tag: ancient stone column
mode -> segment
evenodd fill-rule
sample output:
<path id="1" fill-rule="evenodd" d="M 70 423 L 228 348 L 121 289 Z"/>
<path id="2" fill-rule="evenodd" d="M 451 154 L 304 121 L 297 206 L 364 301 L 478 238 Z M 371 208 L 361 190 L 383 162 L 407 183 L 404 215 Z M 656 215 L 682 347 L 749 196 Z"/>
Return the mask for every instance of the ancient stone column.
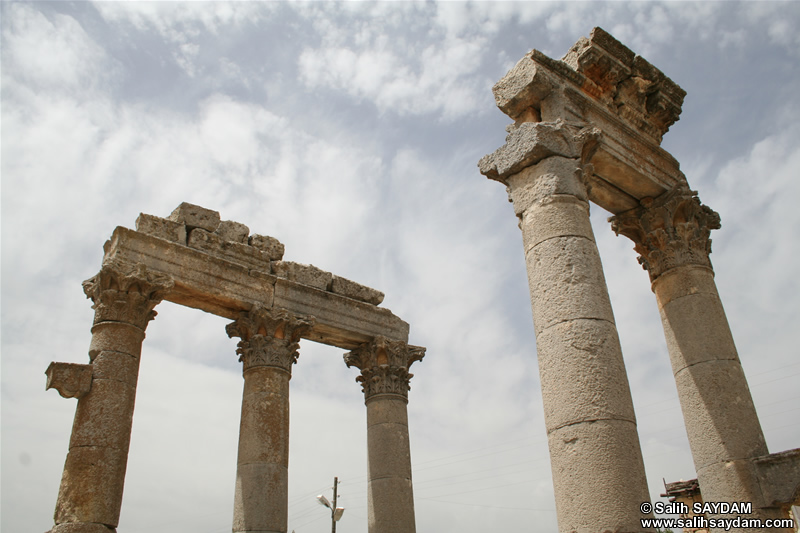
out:
<path id="1" fill-rule="evenodd" d="M 147 323 L 156 316 L 154 309 L 174 283 L 169 277 L 146 270 L 143 266 L 113 260 L 104 264 L 97 275 L 83 283 L 85 293 L 93 302 L 95 315 L 89 354 L 92 377 L 89 388 L 73 395 L 79 398 L 55 512 L 55 525 L 51 533 L 106 533 L 116 530 L 119 520 L 130 439 L 141 348 Z M 54 372 L 60 364 L 56 363 L 48 369 L 48 381 L 59 380 Z M 49 383 L 63 393 L 63 387 Z"/>
<path id="2" fill-rule="evenodd" d="M 720 228 L 720 215 L 698 201 L 697 194 L 684 185 L 680 185 L 655 199 L 645 198 L 639 207 L 611 218 L 612 230 L 633 240 L 640 262 L 649 273 L 661 316 L 670 358 L 703 500 L 709 502 L 752 502 L 755 511 L 747 518 L 781 518 L 781 511 L 763 500 L 752 459 L 769 453 L 716 286 L 709 256 L 711 249 L 710 230 Z"/>
<path id="3" fill-rule="evenodd" d="M 425 349 L 379 336 L 373 340 L 346 354 L 344 359 L 348 367 L 355 366 L 361 370 L 361 375 L 355 379 L 362 385 L 367 411 L 368 467 L 368 533 L 416 533 L 407 410 L 409 383 L 413 375 L 407 372 L 412 363 L 424 357 Z"/>
<path id="4" fill-rule="evenodd" d="M 591 160 L 601 132 L 558 120 L 554 122 L 530 122 L 511 127 L 506 145 L 480 162 L 481 172 L 506 184 L 522 233 L 529 283 L 559 528 L 563 532 L 642 532 L 640 507 L 649 497 L 631 395 L 601 262 L 590 222 L 588 198 L 583 176 L 592 174 Z"/>
<path id="5" fill-rule="evenodd" d="M 226 327 L 229 337 L 240 337 L 236 353 L 243 364 L 244 387 L 241 416 L 234 507 L 233 532 L 259 532 L 286 533 L 288 517 L 289 398 L 289 386 L 292 365 L 296 363 L 300 337 L 313 328 L 314 318 L 305 316 L 296 316 L 285 310 L 255 307 L 250 311 L 241 313 L 240 318 Z"/>

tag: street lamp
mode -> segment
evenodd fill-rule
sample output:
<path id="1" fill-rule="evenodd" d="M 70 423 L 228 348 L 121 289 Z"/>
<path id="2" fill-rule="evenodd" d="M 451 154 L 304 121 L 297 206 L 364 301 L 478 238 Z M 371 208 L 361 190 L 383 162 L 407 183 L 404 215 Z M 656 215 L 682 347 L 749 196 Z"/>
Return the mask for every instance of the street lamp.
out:
<path id="1" fill-rule="evenodd" d="M 332 533 L 336 533 L 336 522 L 340 520 L 345 509 L 342 507 L 336 507 L 337 499 L 338 477 L 334 477 L 333 496 L 333 504 L 323 495 L 318 495 L 317 499 L 320 504 L 331 510 L 332 529 Z"/>

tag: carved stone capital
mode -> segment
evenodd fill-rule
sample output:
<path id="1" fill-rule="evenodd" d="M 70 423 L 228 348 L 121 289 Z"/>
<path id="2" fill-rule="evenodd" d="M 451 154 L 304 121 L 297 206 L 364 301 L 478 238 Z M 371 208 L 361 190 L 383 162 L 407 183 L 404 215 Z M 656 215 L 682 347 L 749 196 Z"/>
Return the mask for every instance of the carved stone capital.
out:
<path id="1" fill-rule="evenodd" d="M 115 259 L 105 262 L 97 275 L 83 282 L 84 293 L 93 301 L 92 307 L 95 311 L 94 324 L 106 321 L 128 323 L 144 330 L 148 322 L 157 315 L 153 308 L 162 301 L 167 291 L 175 284 L 170 276 L 149 270 L 144 265 L 130 263 Z"/>
<path id="2" fill-rule="evenodd" d="M 86 395 L 90 391 L 93 377 L 93 366 L 90 364 L 80 364 L 57 362 L 51 362 L 45 372 L 47 378 L 46 389 L 55 388 L 63 398 L 80 398 Z"/>
<path id="3" fill-rule="evenodd" d="M 692 191 L 685 185 L 680 185 L 655 199 L 649 198 L 642 199 L 640 206 L 631 210 L 609 218 L 614 232 L 630 238 L 635 244 L 634 249 L 639 255 L 638 261 L 649 274 L 652 282 L 666 271 L 672 268 L 685 265 L 697 265 L 711 268 L 710 258 L 711 246 L 710 231 L 721 227 L 719 214 L 701 203 L 696 192 Z"/>
<path id="4" fill-rule="evenodd" d="M 280 368 L 290 373 L 292 365 L 296 363 L 298 357 L 299 339 L 313 328 L 315 320 L 312 316 L 297 316 L 283 309 L 270 309 L 254 306 L 252 310 L 241 313 L 239 319 L 226 326 L 227 336 L 241 338 L 236 352 L 239 356 L 239 361 L 243 362 L 244 371 L 256 366 L 271 366 Z"/>
<path id="5" fill-rule="evenodd" d="M 413 362 L 422 360 L 425 354 L 425 348 L 409 345 L 403 341 L 391 340 L 382 336 L 377 336 L 370 342 L 364 344 L 344 355 L 344 361 L 348 367 L 355 366 L 361 370 L 361 375 L 355 379 L 361 385 L 367 401 L 373 396 L 385 394 L 400 396 L 406 400 L 410 389 L 410 379 L 414 376 L 407 371 Z"/>

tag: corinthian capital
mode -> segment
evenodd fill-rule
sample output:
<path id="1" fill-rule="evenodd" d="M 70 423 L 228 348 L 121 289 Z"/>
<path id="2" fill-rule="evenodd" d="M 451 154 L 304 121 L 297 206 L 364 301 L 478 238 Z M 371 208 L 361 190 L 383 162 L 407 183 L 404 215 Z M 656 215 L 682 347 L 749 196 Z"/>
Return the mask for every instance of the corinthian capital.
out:
<path id="1" fill-rule="evenodd" d="M 156 315 L 154 308 L 174 285 L 172 278 L 164 274 L 148 270 L 144 265 L 129 263 L 116 259 L 112 259 L 104 264 L 97 275 L 83 282 L 84 292 L 93 303 L 92 307 L 95 311 L 94 324 L 107 321 L 127 323 L 143 329 Z"/>
<path id="2" fill-rule="evenodd" d="M 631 239 L 635 244 L 634 249 L 639 255 L 639 263 L 648 271 L 652 282 L 668 269 L 685 265 L 699 265 L 711 268 L 710 258 L 711 246 L 710 231 L 721 227 L 719 214 L 701 203 L 696 192 L 689 190 L 687 185 L 680 185 L 655 199 L 647 198 L 642 200 L 640 206 L 610 218 L 612 228 L 617 235 L 621 234 Z"/>
<path id="3" fill-rule="evenodd" d="M 239 319 L 226 326 L 227 336 L 242 338 L 237 347 L 237 353 L 245 371 L 255 366 L 271 366 L 280 368 L 290 373 L 292 365 L 296 363 L 298 356 L 299 341 L 302 336 L 313 328 L 315 320 L 310 316 L 296 316 L 284 309 L 266 309 L 255 305 L 252 310 L 241 313 Z"/>
<path id="4" fill-rule="evenodd" d="M 391 340 L 381 336 L 377 336 L 370 342 L 364 344 L 344 355 L 345 364 L 349 367 L 355 366 L 361 370 L 361 375 L 355 379 L 361 384 L 366 400 L 376 395 L 385 394 L 401 396 L 406 400 L 410 386 L 410 379 L 414 376 L 407 370 L 414 362 L 422 360 L 425 354 L 425 348 L 409 345 L 403 341 Z"/>

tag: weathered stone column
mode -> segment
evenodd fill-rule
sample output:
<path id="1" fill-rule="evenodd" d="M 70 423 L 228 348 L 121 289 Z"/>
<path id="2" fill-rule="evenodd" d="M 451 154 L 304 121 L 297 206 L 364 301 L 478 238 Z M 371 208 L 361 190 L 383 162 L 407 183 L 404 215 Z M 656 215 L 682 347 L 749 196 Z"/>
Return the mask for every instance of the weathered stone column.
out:
<path id="1" fill-rule="evenodd" d="M 649 273 L 663 323 L 667 345 L 703 500 L 709 502 L 753 502 L 753 513 L 748 518 L 781 518 L 781 511 L 764 500 L 752 459 L 769 453 L 716 286 L 709 256 L 711 249 L 710 230 L 720 228 L 720 215 L 698 201 L 697 194 L 683 184 L 655 199 L 645 198 L 639 207 L 611 218 L 613 230 L 632 239 L 641 264 Z"/>
<path id="2" fill-rule="evenodd" d="M 81 392 L 68 394 L 79 398 L 55 512 L 55 525 L 51 533 L 106 533 L 116 530 L 119 520 L 130 440 L 141 348 L 147 323 L 155 317 L 154 307 L 163 299 L 165 292 L 174 285 L 170 277 L 148 271 L 142 266 L 113 260 L 104 264 L 97 275 L 83 283 L 85 293 L 93 302 L 95 315 L 89 354 L 91 365 L 75 365 L 74 369 L 84 376 L 90 366 L 92 375 L 89 387 L 67 387 Z M 65 395 L 64 387 L 59 384 L 58 370 L 67 366 L 55 362 L 48 370 L 48 387 L 53 386 Z"/>
<path id="3" fill-rule="evenodd" d="M 601 132 L 558 120 L 551 123 L 524 123 L 512 127 L 505 146 L 480 161 L 481 172 L 506 184 L 520 223 L 526 259 L 558 519 L 560 532 L 642 532 L 640 507 L 649 497 L 632 401 L 617 332 L 599 255 L 592 231 L 584 176 L 592 173 L 590 162 Z"/>
<path id="4" fill-rule="evenodd" d="M 373 533 L 416 533 L 407 410 L 409 383 L 413 375 L 407 372 L 412 363 L 424 357 L 425 349 L 379 336 L 373 340 L 346 354 L 344 358 L 348 367 L 355 366 L 361 370 L 361 375 L 355 379 L 362 385 L 367 409 L 368 465 L 368 532 Z"/>
<path id="5" fill-rule="evenodd" d="M 243 364 L 244 389 L 243 393 L 234 506 L 233 532 L 259 532 L 286 533 L 288 516 L 289 397 L 289 386 L 292 365 L 296 363 L 300 337 L 313 327 L 313 317 L 296 316 L 284 310 L 255 307 L 250 311 L 241 313 L 240 318 L 226 327 L 229 336 L 242 338 L 237 347 L 238 358 Z"/>

